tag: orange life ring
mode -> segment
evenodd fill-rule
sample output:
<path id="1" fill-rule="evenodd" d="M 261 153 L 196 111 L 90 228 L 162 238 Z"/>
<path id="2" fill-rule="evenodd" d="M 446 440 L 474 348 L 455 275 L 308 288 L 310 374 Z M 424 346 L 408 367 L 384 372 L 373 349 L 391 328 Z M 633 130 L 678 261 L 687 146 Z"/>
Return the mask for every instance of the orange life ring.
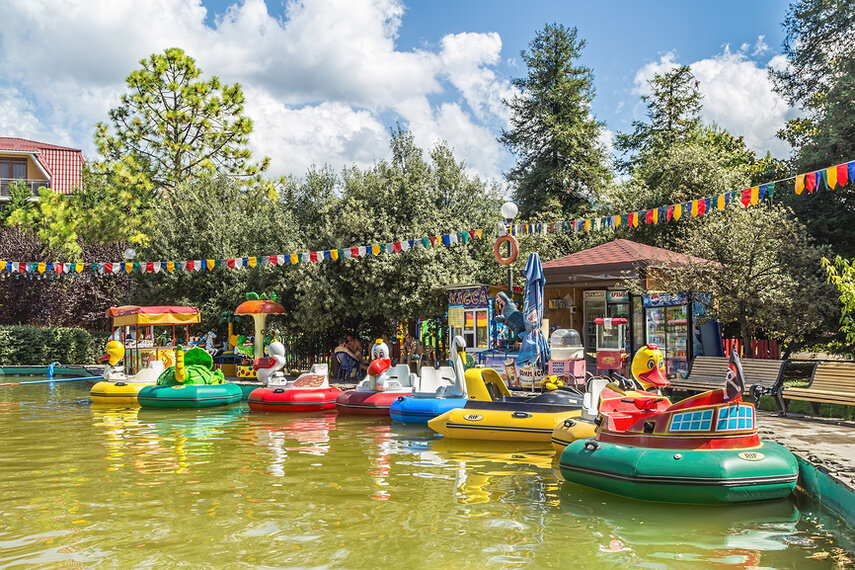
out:
<path id="1" fill-rule="evenodd" d="M 508 266 L 512 264 L 517 259 L 519 252 L 519 246 L 517 241 L 513 236 L 508 234 L 498 238 L 494 246 L 494 257 L 500 264 Z M 501 253 L 501 246 L 506 241 L 510 243 L 510 255 L 507 257 L 503 257 Z"/>

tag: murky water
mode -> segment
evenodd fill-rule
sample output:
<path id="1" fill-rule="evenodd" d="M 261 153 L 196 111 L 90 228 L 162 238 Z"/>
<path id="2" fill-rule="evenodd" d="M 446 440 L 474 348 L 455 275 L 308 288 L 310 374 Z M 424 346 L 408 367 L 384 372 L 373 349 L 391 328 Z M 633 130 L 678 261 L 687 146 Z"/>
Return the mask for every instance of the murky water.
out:
<path id="1" fill-rule="evenodd" d="M 651 568 L 847 568 L 855 539 L 838 521 L 804 499 L 737 507 L 676 507 L 628 501 L 565 483 L 553 467 L 551 450 L 471 447 L 435 439 L 431 432 L 374 419 L 321 414 L 297 415 L 254 413 L 244 406 L 224 410 L 184 411 L 95 408 L 89 404 L 86 384 L 73 383 L 0 388 L 0 567 L 191 567 L 482 568 L 486 567 Z"/>

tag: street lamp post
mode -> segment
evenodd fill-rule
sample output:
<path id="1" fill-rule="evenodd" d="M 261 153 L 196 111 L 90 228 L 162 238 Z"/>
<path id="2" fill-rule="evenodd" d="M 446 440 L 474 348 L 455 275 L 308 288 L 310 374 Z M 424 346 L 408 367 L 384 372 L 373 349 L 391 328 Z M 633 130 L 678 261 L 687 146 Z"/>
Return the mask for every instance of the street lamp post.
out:
<path id="1" fill-rule="evenodd" d="M 517 215 L 518 213 L 518 208 L 516 204 L 510 201 L 503 203 L 500 212 L 506 223 L 510 224 Z M 513 300 L 513 281 L 512 264 L 508 264 L 508 297 Z M 508 253 L 509 257 L 512 255 L 513 247 L 512 243 L 508 242 Z"/>
<path id="2" fill-rule="evenodd" d="M 132 248 L 127 248 L 123 253 L 123 257 L 126 263 L 131 262 L 136 256 L 136 251 Z M 125 273 L 128 275 L 127 288 L 127 301 L 130 305 L 131 295 L 132 273 Z"/>

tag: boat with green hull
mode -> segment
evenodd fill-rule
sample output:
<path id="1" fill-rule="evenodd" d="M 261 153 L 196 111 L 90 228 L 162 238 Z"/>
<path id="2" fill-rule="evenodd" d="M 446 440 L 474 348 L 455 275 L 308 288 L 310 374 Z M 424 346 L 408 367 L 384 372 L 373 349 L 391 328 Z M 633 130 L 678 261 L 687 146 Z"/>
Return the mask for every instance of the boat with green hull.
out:
<path id="1" fill-rule="evenodd" d="M 725 388 L 698 394 L 671 406 L 664 398 L 641 392 L 630 397 L 621 397 L 619 406 L 602 406 L 602 393 L 620 394 L 620 389 L 605 387 L 601 393 L 601 407 L 595 421 L 597 434 L 592 438 L 573 441 L 561 453 L 558 466 L 565 480 L 619 495 L 647 501 L 699 504 L 739 503 L 778 499 L 788 496 L 797 484 L 798 464 L 794 455 L 783 446 L 758 439 L 755 406 L 741 400 L 745 385 L 738 357 L 733 354 Z"/>
<path id="2" fill-rule="evenodd" d="M 156 385 L 143 387 L 139 392 L 138 399 L 141 408 L 199 408 L 227 406 L 241 401 L 242 391 L 239 386 L 226 382 L 221 371 L 213 369 L 213 360 L 207 352 L 199 348 L 192 348 L 186 352 L 179 346 L 176 350 L 176 364 L 168 368 L 158 377 Z"/>
<path id="3" fill-rule="evenodd" d="M 560 471 L 566 480 L 615 494 L 644 501 L 702 504 L 734 503 L 780 499 L 791 494 L 796 484 L 798 469 L 794 455 L 781 445 L 771 442 L 762 442 L 757 448 L 718 450 L 691 450 L 655 449 L 601 442 L 590 439 L 573 441 L 562 453 L 559 462 Z"/>

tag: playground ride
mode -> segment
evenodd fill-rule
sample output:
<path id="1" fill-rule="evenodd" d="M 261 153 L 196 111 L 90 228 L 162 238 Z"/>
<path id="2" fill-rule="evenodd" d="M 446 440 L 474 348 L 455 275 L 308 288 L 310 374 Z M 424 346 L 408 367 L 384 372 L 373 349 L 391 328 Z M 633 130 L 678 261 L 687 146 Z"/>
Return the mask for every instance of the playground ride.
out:
<path id="1" fill-rule="evenodd" d="M 448 438 L 506 441 L 549 442 L 556 426 L 567 419 L 579 417 L 582 412 L 583 395 L 574 389 L 566 387 L 531 397 L 512 397 L 506 384 L 494 369 L 477 367 L 465 371 L 465 379 L 469 398 L 464 407 L 450 410 L 428 421 L 428 426 L 434 431 Z"/>
<path id="2" fill-rule="evenodd" d="M 260 295 L 250 291 L 246 296 L 246 300 L 238 306 L 234 312 L 234 316 L 250 315 L 254 320 L 254 340 L 251 345 L 245 344 L 246 338 L 238 337 L 234 352 L 235 356 L 244 358 L 244 362 L 236 366 L 237 377 L 244 380 L 248 379 L 255 380 L 256 372 L 252 364 L 253 360 L 261 359 L 264 355 L 264 341 L 263 330 L 268 315 L 275 314 L 285 314 L 285 308 L 277 302 L 278 296 L 274 293 L 269 296 L 263 293 Z"/>
<path id="3" fill-rule="evenodd" d="M 200 348 L 191 348 L 185 353 L 182 346 L 177 346 L 176 351 L 176 363 L 164 371 L 157 380 L 156 385 L 143 387 L 139 392 L 138 399 L 141 406 L 145 408 L 198 408 L 224 406 L 239 402 L 241 398 L 241 389 L 237 385 L 225 382 L 222 371 L 213 369 L 213 360 L 209 353 Z"/>
<path id="4" fill-rule="evenodd" d="M 796 459 L 789 450 L 775 443 L 760 441 L 757 433 L 755 407 L 742 401 L 741 388 L 731 389 L 727 384 L 725 388 L 702 393 L 667 407 L 667 399 L 652 394 L 643 398 L 610 398 L 605 388 L 601 397 L 615 402 L 615 408 L 601 407 L 596 438 L 573 441 L 561 453 L 558 467 L 566 480 L 619 495 L 646 501 L 706 504 L 758 501 L 781 498 L 790 494 L 796 485 L 798 470 Z M 728 384 L 732 383 L 738 372 L 728 374 Z"/>
<path id="5" fill-rule="evenodd" d="M 618 375 L 613 379 L 601 377 L 593 377 L 589 379 L 581 418 L 566 421 L 556 427 L 552 437 L 552 446 L 560 453 L 567 445 L 576 440 L 594 436 L 599 413 L 651 414 L 663 411 L 672 404 L 668 399 L 660 395 L 658 388 L 670 385 L 664 374 L 664 359 L 656 344 L 651 343 L 639 349 L 633 359 L 631 369 L 634 379 L 630 380 Z"/>
<path id="6" fill-rule="evenodd" d="M 289 382 L 282 371 L 285 365 L 285 348 L 281 342 L 273 341 L 267 348 L 269 357 L 255 361 L 259 379 L 266 386 L 253 389 L 248 398 L 249 407 L 256 411 L 279 412 L 297 412 L 326 410 L 335 408 L 337 396 L 343 393 L 338 389 L 329 385 L 328 364 L 314 364 L 308 373 L 300 375 L 294 381 Z"/>
<path id="7" fill-rule="evenodd" d="M 105 354 L 99 358 L 99 362 L 104 362 L 103 380 L 96 383 L 90 390 L 90 397 L 93 403 L 100 405 L 133 406 L 138 405 L 138 393 L 143 387 L 154 385 L 158 377 L 164 371 L 163 360 L 151 360 L 147 366 L 135 375 L 129 376 L 125 374 L 122 362 L 125 355 L 125 348 L 121 342 L 114 340 L 107 341 Z"/>
<path id="8" fill-rule="evenodd" d="M 423 366 L 416 380 L 416 387 L 411 395 L 400 396 L 390 405 L 390 415 L 392 420 L 403 423 L 426 424 L 431 419 L 451 409 L 463 407 L 468 401 L 463 360 L 465 356 L 465 342 L 462 336 L 457 335 L 452 339 L 451 352 L 451 366 L 436 368 Z"/>
<path id="9" fill-rule="evenodd" d="M 405 363 L 392 367 L 388 347 L 381 339 L 377 339 L 372 348 L 372 360 L 368 368 L 366 377 L 358 384 L 354 390 L 349 390 L 338 395 L 335 406 L 339 413 L 346 414 L 369 415 L 390 415 L 390 405 L 401 396 L 411 394 L 413 390 L 414 380 L 418 377 L 410 372 L 409 368 Z"/>

